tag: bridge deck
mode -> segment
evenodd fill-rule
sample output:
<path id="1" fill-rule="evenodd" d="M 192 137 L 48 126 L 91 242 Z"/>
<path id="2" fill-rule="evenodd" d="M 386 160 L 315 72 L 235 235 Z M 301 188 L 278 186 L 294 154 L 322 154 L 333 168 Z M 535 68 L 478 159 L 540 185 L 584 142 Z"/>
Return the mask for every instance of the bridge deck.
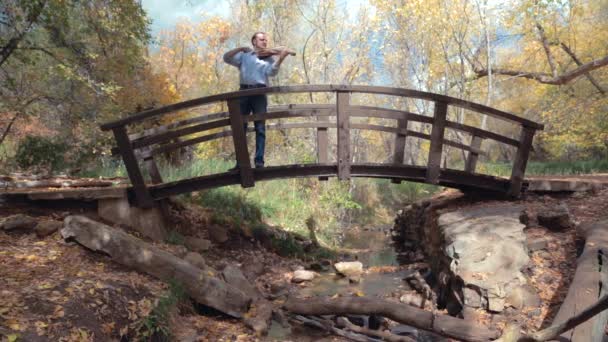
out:
<path id="1" fill-rule="evenodd" d="M 236 184 L 240 184 L 240 175 L 238 171 L 232 171 L 150 186 L 150 191 L 154 199 L 160 199 L 187 192 Z M 474 188 L 501 193 L 505 193 L 509 185 L 509 179 L 481 174 L 474 174 L 459 170 L 441 169 L 438 185 L 462 189 Z M 268 167 L 252 170 L 255 181 L 262 181 L 285 178 L 312 177 L 330 177 L 337 176 L 337 164 L 296 164 L 283 166 Z M 427 169 L 420 166 L 372 164 L 351 164 L 351 177 L 385 178 L 417 182 L 425 182 Z"/>

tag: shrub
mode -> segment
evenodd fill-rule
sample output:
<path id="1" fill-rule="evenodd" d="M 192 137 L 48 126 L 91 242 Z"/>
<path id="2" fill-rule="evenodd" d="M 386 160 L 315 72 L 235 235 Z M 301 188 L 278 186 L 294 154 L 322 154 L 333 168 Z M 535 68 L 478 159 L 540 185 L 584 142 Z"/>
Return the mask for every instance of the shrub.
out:
<path id="1" fill-rule="evenodd" d="M 53 170 L 58 170 L 65 166 L 64 155 L 67 149 L 67 145 L 65 143 L 57 142 L 50 138 L 38 136 L 28 136 L 18 146 L 15 157 L 17 163 L 20 168 L 25 170 L 29 169 L 55 171 Z"/>

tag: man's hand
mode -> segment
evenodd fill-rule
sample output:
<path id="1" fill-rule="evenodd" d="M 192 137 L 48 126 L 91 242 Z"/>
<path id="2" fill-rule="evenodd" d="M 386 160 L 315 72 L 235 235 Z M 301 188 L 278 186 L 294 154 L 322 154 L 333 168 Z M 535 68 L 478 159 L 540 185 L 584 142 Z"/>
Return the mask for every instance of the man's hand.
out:
<path id="1" fill-rule="evenodd" d="M 279 58 L 282 59 L 283 59 L 287 56 L 291 54 L 292 54 L 296 55 L 293 52 L 284 47 L 284 48 L 280 50 L 279 54 Z"/>

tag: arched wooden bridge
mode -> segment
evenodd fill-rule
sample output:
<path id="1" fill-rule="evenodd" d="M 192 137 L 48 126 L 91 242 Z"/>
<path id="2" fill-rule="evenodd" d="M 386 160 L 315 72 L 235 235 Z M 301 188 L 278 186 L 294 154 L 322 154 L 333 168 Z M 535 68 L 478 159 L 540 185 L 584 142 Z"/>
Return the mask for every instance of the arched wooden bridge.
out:
<path id="1" fill-rule="evenodd" d="M 322 178 L 336 176 L 343 181 L 353 177 L 377 177 L 444 185 L 449 187 L 501 192 L 513 196 L 520 196 L 527 161 L 535 131 L 543 129 L 543 125 L 490 107 L 443 95 L 407 89 L 368 86 L 324 85 L 304 85 L 260 88 L 208 96 L 138 113 L 128 117 L 101 125 L 102 130 L 113 130 L 118 147 L 115 151 L 122 155 L 136 198 L 136 204 L 143 207 L 150 206 L 156 200 L 201 189 L 240 184 L 244 187 L 253 187 L 256 181 L 284 178 L 316 176 Z M 252 169 L 245 133 L 242 128 L 245 121 L 282 119 L 280 118 L 313 117 L 314 121 L 268 125 L 268 129 L 313 128 L 317 130 L 317 163 L 275 166 Z M 155 155 L 192 145 L 232 135 L 237 162 L 241 165 L 240 170 L 203 176 L 172 182 L 164 183 L 154 161 Z M 394 156 L 391 163 L 377 164 L 352 164 L 350 129 L 376 130 L 395 134 Z M 297 104 L 269 107 L 268 113 L 256 115 L 244 116 L 240 114 L 239 97 L 264 94 L 307 93 L 314 92 L 335 93 L 336 100 L 335 104 Z M 475 172 L 478 155 L 482 153 L 481 144 L 484 139 L 491 139 L 517 148 L 510 179 L 495 177 Z M 403 97 L 434 102 L 434 117 L 386 108 L 352 105 L 350 99 L 352 93 L 376 94 Z M 449 120 L 447 116 L 449 106 L 459 107 L 515 124 L 519 127 L 519 136 L 515 139 L 503 135 Z M 144 121 L 177 111 L 223 101 L 227 103 L 228 112 L 208 114 L 137 132 L 128 133 L 127 126 L 136 127 Z M 430 147 L 426 166 L 404 165 L 404 150 L 407 136 L 430 140 Z M 444 144 L 469 152 L 463 170 L 440 168 Z M 328 156 L 328 127 L 337 129 L 337 149 L 336 162 L 330 162 Z M 350 117 L 370 117 L 396 120 L 395 124 L 390 126 L 354 123 Z M 444 135 L 446 128 L 466 133 L 470 136 L 470 146 L 446 139 Z M 433 125 L 430 134 L 408 129 L 408 121 Z M 141 172 L 138 159 L 143 159 L 148 168 L 151 179 L 150 184 L 146 184 Z M 232 129 L 217 132 L 228 125 Z"/>

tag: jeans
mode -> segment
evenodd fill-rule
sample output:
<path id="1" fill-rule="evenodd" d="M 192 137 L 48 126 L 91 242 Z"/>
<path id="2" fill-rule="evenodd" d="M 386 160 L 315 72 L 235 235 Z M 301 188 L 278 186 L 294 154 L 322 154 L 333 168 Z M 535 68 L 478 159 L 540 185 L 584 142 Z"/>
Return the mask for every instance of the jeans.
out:
<path id="1" fill-rule="evenodd" d="M 240 100 L 240 110 L 242 115 L 246 116 L 252 114 L 261 114 L 267 112 L 267 99 L 266 95 L 256 95 L 254 96 L 242 97 Z M 254 125 L 256 136 L 255 140 L 256 142 L 255 156 L 254 158 L 255 166 L 264 166 L 265 136 L 266 129 L 264 120 L 255 120 Z M 244 129 L 246 133 L 248 124 L 244 123 Z"/>

